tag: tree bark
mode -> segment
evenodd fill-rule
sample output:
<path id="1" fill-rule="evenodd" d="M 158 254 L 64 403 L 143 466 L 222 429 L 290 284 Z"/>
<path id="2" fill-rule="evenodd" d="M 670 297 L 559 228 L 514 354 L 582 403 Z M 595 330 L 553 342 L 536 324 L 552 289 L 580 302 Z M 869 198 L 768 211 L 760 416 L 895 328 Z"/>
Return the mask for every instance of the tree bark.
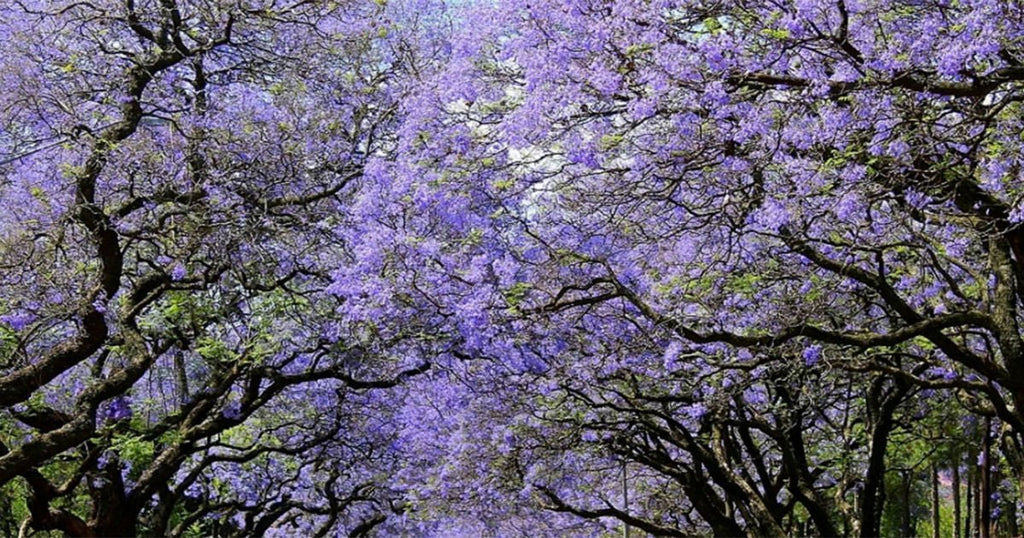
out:
<path id="1" fill-rule="evenodd" d="M 1016 502 L 1005 502 L 1006 512 L 1005 520 L 1007 527 L 1007 535 L 1015 537 L 1020 535 L 1020 531 L 1017 520 Z"/>
<path id="2" fill-rule="evenodd" d="M 966 468 L 967 472 L 966 495 L 966 513 L 964 519 L 964 529 L 963 538 L 972 538 L 971 530 L 975 511 L 974 507 L 975 495 L 975 483 L 976 481 L 974 468 L 969 464 Z M 969 461 L 974 461 L 976 457 L 974 454 L 969 454 Z"/>
<path id="3" fill-rule="evenodd" d="M 895 426 L 893 416 L 909 387 L 897 381 L 895 390 L 888 395 L 884 394 L 883 380 L 879 378 L 874 381 L 868 392 L 869 413 L 874 414 L 868 465 L 860 507 L 862 528 L 860 535 L 864 537 L 880 536 L 880 527 L 885 501 L 885 479 L 886 467 L 885 458 L 890 434 Z"/>
<path id="4" fill-rule="evenodd" d="M 912 478 L 910 470 L 902 470 L 901 475 L 902 480 L 901 489 L 901 531 L 900 535 L 905 538 L 912 538 L 913 536 L 911 521 L 911 480 Z"/>
<path id="5" fill-rule="evenodd" d="M 953 461 L 952 474 L 952 490 L 953 512 L 953 538 L 961 538 L 961 533 L 960 523 L 961 521 L 961 494 L 960 459 L 958 455 Z"/>
<path id="6" fill-rule="evenodd" d="M 974 472 L 974 481 L 973 492 L 974 494 L 973 505 L 974 514 L 971 523 L 973 526 L 968 535 L 968 538 L 974 538 L 980 535 L 981 523 L 981 498 L 982 494 L 981 483 L 981 476 L 982 470 L 980 465 L 976 465 Z"/>
<path id="7" fill-rule="evenodd" d="M 979 513 L 979 534 L 980 538 L 990 538 L 991 534 L 991 505 L 990 501 L 991 489 L 990 461 L 991 455 L 991 419 L 986 417 L 984 424 L 983 441 L 983 459 L 979 483 L 979 498 L 980 502 Z"/>
<path id="8" fill-rule="evenodd" d="M 940 527 L 941 522 L 940 515 L 939 480 L 938 468 L 936 463 L 931 463 L 931 494 L 932 508 L 931 512 L 932 528 L 932 538 L 941 538 Z"/>

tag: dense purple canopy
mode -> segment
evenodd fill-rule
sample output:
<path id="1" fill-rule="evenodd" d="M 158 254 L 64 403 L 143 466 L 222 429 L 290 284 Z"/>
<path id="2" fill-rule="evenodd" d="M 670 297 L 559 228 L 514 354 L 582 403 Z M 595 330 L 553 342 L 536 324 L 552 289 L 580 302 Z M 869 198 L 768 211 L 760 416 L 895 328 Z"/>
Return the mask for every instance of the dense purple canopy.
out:
<path id="1" fill-rule="evenodd" d="M 1002 0 L 533 0 L 529 2 L 104 0 L 89 2 L 20 2 L 0 9 L 0 121 L 0 513 L 0 534 L 52 530 L 74 535 L 243 535 L 604 536 L 624 530 L 660 536 L 915 535 L 1017 534 L 1024 464 L 1024 332 L 1024 183 L 1021 176 L 1024 82 L 1024 5 Z"/>

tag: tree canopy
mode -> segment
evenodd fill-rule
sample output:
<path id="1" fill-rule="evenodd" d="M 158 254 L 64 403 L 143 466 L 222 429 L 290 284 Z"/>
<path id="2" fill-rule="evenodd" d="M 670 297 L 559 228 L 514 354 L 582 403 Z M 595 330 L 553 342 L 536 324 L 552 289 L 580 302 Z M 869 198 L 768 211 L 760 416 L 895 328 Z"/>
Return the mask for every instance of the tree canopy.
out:
<path id="1" fill-rule="evenodd" d="M 533 0 L 526 2 L 199 0 L 106 0 L 88 2 L 18 2 L 0 9 L 5 52 L 0 59 L 0 201 L 0 513 L 0 533 L 93 535 L 606 536 L 623 531 L 658 536 L 1018 535 L 1024 477 L 1024 186 L 1023 174 L 1024 4 L 1001 0 Z"/>

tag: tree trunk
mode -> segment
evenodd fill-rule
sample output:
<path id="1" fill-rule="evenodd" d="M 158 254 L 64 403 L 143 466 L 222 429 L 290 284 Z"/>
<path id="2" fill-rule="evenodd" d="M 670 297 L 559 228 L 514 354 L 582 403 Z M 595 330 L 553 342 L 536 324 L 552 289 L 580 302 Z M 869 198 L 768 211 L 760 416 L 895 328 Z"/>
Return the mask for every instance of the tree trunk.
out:
<path id="1" fill-rule="evenodd" d="M 905 538 L 913 538 L 914 535 L 912 531 L 911 518 L 911 470 L 905 470 L 901 472 L 902 479 L 901 492 L 901 536 Z"/>
<path id="2" fill-rule="evenodd" d="M 1006 514 L 1007 535 L 1016 537 L 1020 535 L 1020 530 L 1017 523 L 1017 519 L 1016 502 L 1005 502 Z"/>
<path id="3" fill-rule="evenodd" d="M 982 471 L 981 466 L 977 466 L 974 470 L 974 500 L 973 505 L 974 515 L 972 519 L 972 524 L 973 526 L 968 538 L 975 538 L 981 535 L 981 498 L 982 494 L 981 483 L 981 479 Z"/>
<path id="4" fill-rule="evenodd" d="M 940 509 L 939 486 L 939 477 L 937 465 L 933 462 L 931 466 L 931 493 L 932 509 L 931 513 L 932 527 L 932 538 L 941 538 L 940 529 Z"/>
<path id="5" fill-rule="evenodd" d="M 621 475 L 621 480 L 623 504 L 623 512 L 628 514 L 629 510 L 629 501 L 627 467 L 627 463 L 624 459 L 622 466 Z M 622 534 L 623 538 L 630 538 L 630 526 L 624 520 L 622 523 Z"/>
<path id="6" fill-rule="evenodd" d="M 966 497 L 966 513 L 964 519 L 964 538 L 972 538 L 971 528 L 975 512 L 974 508 L 975 488 L 975 474 L 972 466 L 969 464 L 966 468 L 967 472 Z M 969 454 L 969 461 L 974 461 L 976 456 Z"/>
<path id="7" fill-rule="evenodd" d="M 958 455 L 953 461 L 952 474 L 952 489 L 953 511 L 953 538 L 961 538 L 961 533 L 960 523 L 961 521 L 961 496 L 960 459 Z"/>
<path id="8" fill-rule="evenodd" d="M 867 396 L 869 411 L 874 423 L 872 429 L 867 471 L 861 499 L 861 524 L 860 537 L 874 537 L 880 534 L 880 527 L 886 498 L 885 477 L 887 470 L 885 460 L 889 437 L 895 426 L 893 419 L 895 411 L 910 388 L 905 382 L 896 381 L 896 388 L 889 396 L 883 396 L 884 381 L 880 378 L 871 384 Z"/>
<path id="9" fill-rule="evenodd" d="M 990 494 L 991 496 L 991 477 L 990 473 L 991 449 L 991 419 L 986 417 L 984 425 L 983 442 L 982 446 L 983 450 L 983 458 L 979 486 L 979 496 L 980 500 L 979 515 L 979 532 L 980 538 L 990 538 L 991 523 L 990 519 L 991 513 Z"/>

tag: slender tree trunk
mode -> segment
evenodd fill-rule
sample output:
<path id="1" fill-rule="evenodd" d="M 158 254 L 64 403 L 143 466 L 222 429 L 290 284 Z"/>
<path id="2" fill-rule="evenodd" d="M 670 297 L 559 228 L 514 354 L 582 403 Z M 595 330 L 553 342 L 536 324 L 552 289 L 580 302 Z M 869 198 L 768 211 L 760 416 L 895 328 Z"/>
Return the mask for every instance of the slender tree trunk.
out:
<path id="1" fill-rule="evenodd" d="M 975 521 L 978 517 L 978 510 L 977 506 L 978 498 L 978 470 L 976 465 L 969 463 L 967 467 L 967 515 L 964 521 L 964 538 L 974 538 Z M 970 461 L 977 461 L 979 455 L 975 454 L 970 454 Z"/>
<path id="2" fill-rule="evenodd" d="M 971 530 L 973 518 L 975 512 L 973 508 L 975 495 L 974 494 L 974 474 L 972 466 L 969 464 L 966 468 L 967 472 L 966 497 L 966 513 L 964 519 L 964 531 L 963 538 L 972 538 Z M 969 454 L 969 461 L 974 461 L 974 456 Z"/>
<path id="3" fill-rule="evenodd" d="M 188 405 L 191 398 L 189 392 L 188 377 L 184 359 L 183 353 L 176 353 L 174 356 L 174 362 L 175 378 L 179 395 L 179 402 L 183 408 Z"/>
<path id="4" fill-rule="evenodd" d="M 623 501 L 623 511 L 628 514 L 629 510 L 628 484 L 627 471 L 627 462 L 623 460 L 621 476 L 622 493 Z M 630 538 L 630 526 L 623 520 L 622 534 L 623 538 Z"/>
<path id="5" fill-rule="evenodd" d="M 885 458 L 890 434 L 894 427 L 893 415 L 909 388 L 905 383 L 897 382 L 897 389 L 885 399 L 881 397 L 882 381 L 875 381 L 868 392 L 869 413 L 875 415 L 865 485 L 862 494 L 860 535 L 866 538 L 880 535 L 880 526 L 886 498 L 885 478 L 886 470 Z"/>
<path id="6" fill-rule="evenodd" d="M 961 495 L 960 460 L 959 455 L 953 460 L 952 475 L 952 489 L 953 511 L 953 538 L 961 538 L 961 533 L 960 523 L 961 521 Z"/>
<path id="7" fill-rule="evenodd" d="M 989 483 L 990 511 L 989 534 L 996 537 L 1007 536 L 1011 536 L 1007 531 L 1003 524 L 1006 520 L 1005 515 L 998 519 L 991 519 L 991 512 L 1002 510 L 1004 503 L 991 497 L 997 494 L 999 485 L 1002 481 L 1001 470 L 998 466 L 994 468 L 991 464 L 989 467 Z M 994 436 L 991 442 L 995 442 Z"/>
<path id="8" fill-rule="evenodd" d="M 982 446 L 983 450 L 983 464 L 981 470 L 979 493 L 980 501 L 979 514 L 980 538 L 990 538 L 991 524 L 990 518 L 991 514 L 991 506 L 990 501 L 991 489 L 991 476 L 990 472 L 991 450 L 991 419 L 986 417 L 984 425 L 983 442 Z"/>
<path id="9" fill-rule="evenodd" d="M 1016 537 L 1020 535 L 1020 530 L 1017 523 L 1017 519 L 1016 502 L 1011 501 L 1005 503 L 1006 513 L 1007 535 Z"/>
<path id="10" fill-rule="evenodd" d="M 937 465 L 933 462 L 931 466 L 931 491 L 932 511 L 931 515 L 932 525 L 932 538 L 941 538 L 940 527 L 940 510 L 939 487 L 939 477 Z"/>
<path id="11" fill-rule="evenodd" d="M 901 522 L 901 536 L 905 538 L 913 538 L 911 519 L 911 470 L 905 470 L 901 472 L 902 477 L 901 494 L 901 509 L 902 513 Z"/>
<path id="12" fill-rule="evenodd" d="M 971 522 L 973 526 L 970 537 L 973 538 L 980 536 L 981 530 L 981 510 L 982 504 L 981 500 L 982 494 L 982 470 L 981 466 L 976 466 L 974 480 L 974 504 L 973 502 L 974 516 Z"/>

